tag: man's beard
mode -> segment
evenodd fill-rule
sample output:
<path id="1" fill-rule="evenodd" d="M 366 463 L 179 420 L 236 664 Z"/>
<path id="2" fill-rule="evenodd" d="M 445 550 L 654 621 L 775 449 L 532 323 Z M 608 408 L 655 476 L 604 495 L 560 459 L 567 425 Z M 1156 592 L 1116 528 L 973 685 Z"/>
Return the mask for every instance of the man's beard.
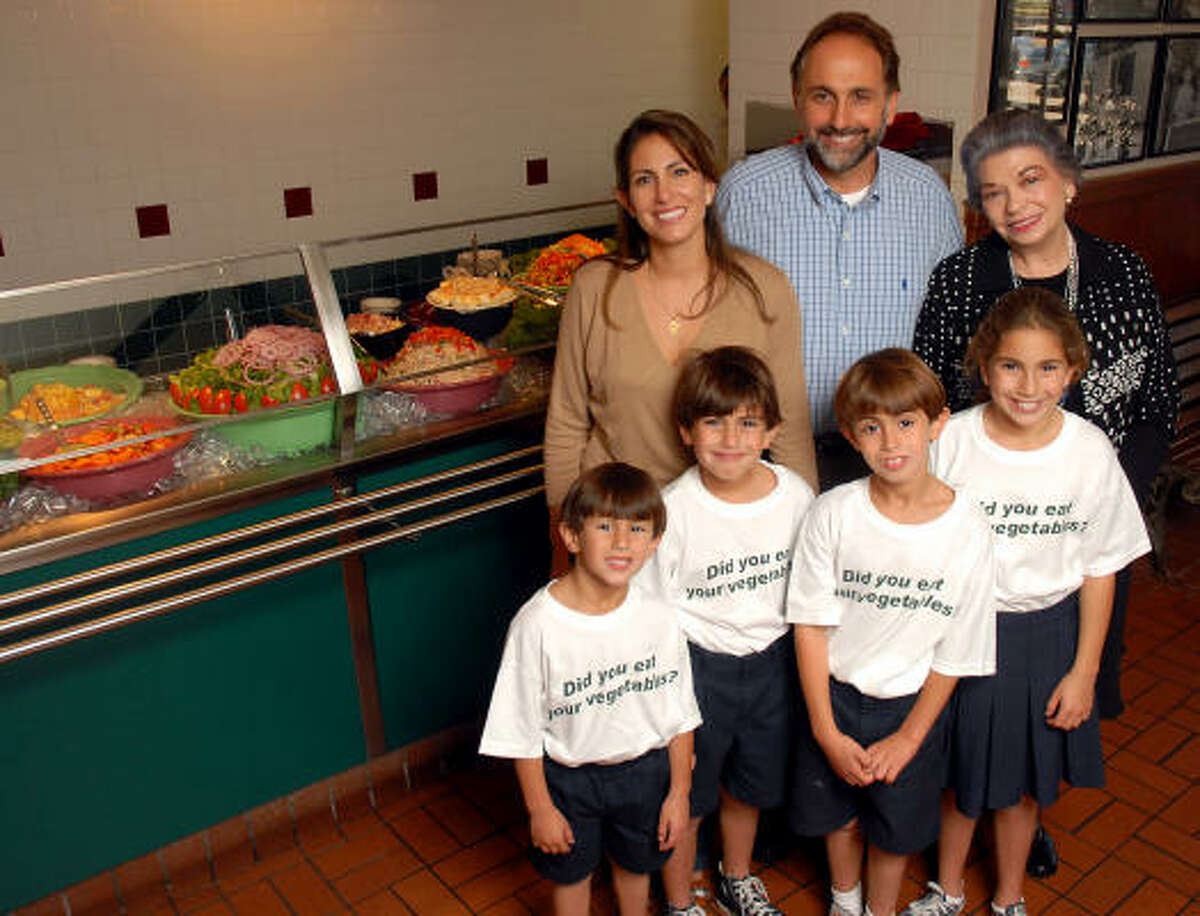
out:
<path id="1" fill-rule="evenodd" d="M 827 127 L 806 135 L 806 146 L 830 172 L 838 174 L 850 171 L 864 161 L 880 144 L 888 126 L 888 112 L 885 108 L 880 126 L 873 132 L 865 128 L 849 128 L 837 129 Z M 842 150 L 828 150 L 820 145 L 820 138 L 824 136 L 861 136 L 865 139 L 859 147 Z"/>

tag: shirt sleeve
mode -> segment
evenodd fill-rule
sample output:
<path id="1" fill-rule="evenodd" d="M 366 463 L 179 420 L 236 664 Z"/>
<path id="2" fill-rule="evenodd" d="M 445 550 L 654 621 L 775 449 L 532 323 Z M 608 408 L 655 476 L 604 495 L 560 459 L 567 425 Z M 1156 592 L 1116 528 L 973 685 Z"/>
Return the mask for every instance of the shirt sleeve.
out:
<path id="1" fill-rule="evenodd" d="M 938 224 L 931 233 L 936 243 L 937 261 L 941 261 L 963 248 L 964 240 L 961 220 L 953 199 L 948 190 L 939 181 L 939 217 Z"/>
<path id="2" fill-rule="evenodd" d="M 635 578 L 635 583 L 648 595 L 673 607 L 678 607 L 679 583 L 679 571 L 682 546 L 678 521 L 672 522 L 674 513 L 668 503 L 667 524 L 663 536 L 657 548 Z"/>
<path id="3" fill-rule="evenodd" d="M 787 591 L 786 620 L 791 623 L 825 626 L 838 626 L 841 621 L 841 608 L 835 597 L 836 582 L 835 553 L 836 547 L 832 513 L 829 509 L 829 501 L 818 498 L 804 518 L 797 537 Z"/>
<path id="4" fill-rule="evenodd" d="M 1106 437 L 1098 445 L 1104 450 L 1101 476 L 1093 490 L 1094 511 L 1088 519 L 1084 542 L 1083 571 L 1087 577 L 1099 577 L 1115 573 L 1149 550 L 1150 546 L 1145 524 L 1131 486 Z M 1104 434 L 1096 429 L 1098 438 Z"/>
<path id="5" fill-rule="evenodd" d="M 952 626 L 935 648 L 932 669 L 943 675 L 954 677 L 992 675 L 996 669 L 996 592 L 997 567 L 991 533 L 986 521 L 980 518 L 977 532 L 972 532 L 958 561 L 966 572 L 963 586 L 958 597 Z M 968 498 L 960 492 L 956 498 Z"/>
<path id="6" fill-rule="evenodd" d="M 571 484 L 581 472 L 583 455 L 591 428 L 589 409 L 589 385 L 586 362 L 587 331 L 595 316 L 595 292 L 590 295 L 584 290 L 595 286 L 584 281 L 589 272 L 581 271 L 570 286 L 561 316 L 551 389 L 547 411 L 544 442 L 545 481 L 547 502 L 552 509 L 558 509 Z"/>
<path id="7" fill-rule="evenodd" d="M 540 630 L 519 613 L 510 626 L 492 696 L 479 750 L 482 755 L 513 759 L 542 757 L 544 751 L 543 725 L 548 718 L 542 674 Z"/>
<path id="8" fill-rule="evenodd" d="M 680 725 L 676 734 L 682 734 L 693 730 L 702 724 L 702 717 L 695 695 L 692 674 L 691 658 L 686 637 L 678 624 L 675 628 L 677 639 L 677 669 L 679 673 L 679 697 L 681 716 Z"/>

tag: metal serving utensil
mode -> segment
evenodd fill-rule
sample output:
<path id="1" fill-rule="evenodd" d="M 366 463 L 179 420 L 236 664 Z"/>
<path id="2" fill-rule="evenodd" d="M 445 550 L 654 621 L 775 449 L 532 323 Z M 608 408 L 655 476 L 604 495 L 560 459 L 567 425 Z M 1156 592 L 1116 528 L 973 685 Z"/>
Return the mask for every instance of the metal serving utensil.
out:
<path id="1" fill-rule="evenodd" d="M 555 290 L 530 284 L 511 278 L 505 278 L 503 282 L 507 285 L 512 287 L 549 306 L 562 306 L 565 297 Z"/>

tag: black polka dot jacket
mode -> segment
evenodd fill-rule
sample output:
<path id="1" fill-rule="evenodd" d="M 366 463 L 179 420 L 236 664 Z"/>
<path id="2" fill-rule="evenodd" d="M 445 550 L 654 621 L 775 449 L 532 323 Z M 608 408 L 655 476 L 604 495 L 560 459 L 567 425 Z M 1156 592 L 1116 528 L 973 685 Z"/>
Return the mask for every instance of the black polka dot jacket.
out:
<path id="1" fill-rule="evenodd" d="M 1097 238 L 1072 225 L 1079 261 L 1079 296 L 1076 313 L 1091 349 L 1092 364 L 1067 406 L 1102 428 L 1114 444 L 1139 501 L 1143 499 L 1154 475 L 1169 450 L 1179 406 L 1179 383 L 1158 295 L 1148 268 L 1138 255 L 1123 245 Z M 933 270 L 915 331 L 913 348 L 943 380 L 952 412 L 978 401 L 975 385 L 961 367 L 968 340 L 996 298 L 1013 287 L 1005 242 L 995 232 L 945 259 Z"/>

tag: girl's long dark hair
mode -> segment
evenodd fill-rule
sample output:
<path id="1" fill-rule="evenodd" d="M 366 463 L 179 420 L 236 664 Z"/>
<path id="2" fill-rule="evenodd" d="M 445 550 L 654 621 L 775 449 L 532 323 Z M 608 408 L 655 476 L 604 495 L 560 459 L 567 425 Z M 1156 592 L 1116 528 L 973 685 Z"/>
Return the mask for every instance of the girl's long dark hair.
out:
<path id="1" fill-rule="evenodd" d="M 703 130 L 684 114 L 668 110 L 652 109 L 639 113 L 622 133 L 614 149 L 614 159 L 617 188 L 627 195 L 630 189 L 632 152 L 640 141 L 649 136 L 659 136 L 671 144 L 687 164 L 715 184 L 720 178 L 712 142 Z M 709 276 L 701 293 L 705 300 L 701 315 L 712 306 L 719 283 L 722 279 L 740 284 L 753 296 L 761 317 L 768 323 L 774 320 L 768 313 L 761 291 L 749 272 L 734 259 L 732 246 L 726 241 L 714 205 L 706 208 L 704 222 L 705 246 L 709 261 Z M 622 207 L 618 207 L 617 250 L 609 259 L 626 271 L 635 270 L 648 260 L 650 253 L 650 239 L 636 218 Z M 611 323 L 608 307 L 609 294 L 616 279 L 615 274 L 610 281 L 605 296 L 605 318 Z"/>

